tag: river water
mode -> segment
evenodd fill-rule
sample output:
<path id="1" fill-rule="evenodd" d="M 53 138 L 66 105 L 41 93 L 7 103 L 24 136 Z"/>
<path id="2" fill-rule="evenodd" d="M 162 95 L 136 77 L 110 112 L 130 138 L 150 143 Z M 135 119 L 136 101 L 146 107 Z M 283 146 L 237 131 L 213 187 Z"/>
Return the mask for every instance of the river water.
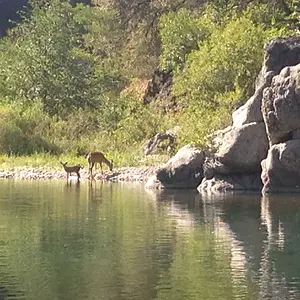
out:
<path id="1" fill-rule="evenodd" d="M 15 299 L 42 300 L 68 299 L 77 300 L 89 299 L 122 300 L 146 300 L 150 299 L 169 300 L 197 299 L 201 300 L 252 299 L 300 299 L 300 195 L 275 195 L 266 197 L 259 194 L 230 194 L 214 196 L 200 196 L 196 191 L 170 191 L 161 193 L 145 190 L 141 184 L 86 182 L 68 184 L 64 181 L 34 181 L 0 180 L 0 300 Z"/>

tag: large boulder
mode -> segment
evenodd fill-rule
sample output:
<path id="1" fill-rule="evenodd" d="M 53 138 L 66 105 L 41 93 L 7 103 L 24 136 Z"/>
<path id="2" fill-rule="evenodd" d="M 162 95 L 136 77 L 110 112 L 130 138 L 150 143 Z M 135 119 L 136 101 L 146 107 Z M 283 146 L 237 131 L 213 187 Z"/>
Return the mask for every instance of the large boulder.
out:
<path id="1" fill-rule="evenodd" d="M 263 93 L 263 90 L 270 85 L 275 72 L 269 71 L 262 75 L 262 79 L 259 81 L 259 85 L 256 89 L 254 95 L 243 105 L 232 113 L 233 125 L 235 127 L 240 127 L 246 124 L 254 122 L 263 122 L 263 118 L 261 110 L 261 105 Z"/>
<path id="2" fill-rule="evenodd" d="M 236 170 L 232 169 L 232 166 L 227 166 L 223 164 L 218 160 L 214 157 L 206 157 L 203 166 L 204 174 L 204 178 L 201 183 L 197 188 L 200 193 L 215 193 L 233 191 L 261 191 L 263 185 L 260 176 L 261 175 L 260 171 L 254 172 L 246 172 L 242 173 Z"/>
<path id="3" fill-rule="evenodd" d="M 189 146 L 184 147 L 159 170 L 155 176 L 148 181 L 147 187 L 168 188 L 195 188 L 202 182 L 198 190 L 203 191 L 213 190 L 217 191 L 240 190 L 260 190 L 264 183 L 264 191 L 275 191 L 277 186 L 281 190 L 293 188 L 297 188 L 298 177 L 297 168 L 298 161 L 297 150 L 300 154 L 300 37 L 293 37 L 289 38 L 277 38 L 269 42 L 265 47 L 264 61 L 260 72 L 256 80 L 254 94 L 247 102 L 232 114 L 232 124 L 223 130 L 220 130 L 209 137 L 212 142 L 205 151 L 205 156 L 199 149 Z M 147 90 L 144 102 L 149 103 L 148 96 L 152 98 L 164 99 L 170 96 L 171 75 L 158 72 Z"/>
<path id="4" fill-rule="evenodd" d="M 262 171 L 261 178 L 264 185 L 263 192 L 269 193 L 270 192 L 300 192 L 300 140 L 291 140 L 284 143 L 274 145 L 269 149 L 268 154 L 266 159 L 262 161 Z"/>
<path id="5" fill-rule="evenodd" d="M 262 106 L 263 117 L 266 125 L 268 137 L 271 145 L 287 141 L 287 140 L 292 139 L 293 131 L 300 129 L 300 64 L 292 67 L 285 67 L 278 75 L 273 78 L 271 86 L 264 90 Z"/>
<path id="6" fill-rule="evenodd" d="M 200 185 L 197 188 L 200 193 L 216 193 L 232 191 L 260 191 L 263 185 L 260 177 L 260 173 L 254 173 L 252 174 L 235 175 L 231 174 L 229 175 L 221 174 L 217 174 L 211 179 L 204 178 Z"/>
<path id="7" fill-rule="evenodd" d="M 223 164 L 231 168 L 233 173 L 248 173 L 260 171 L 260 164 L 261 160 L 265 158 L 267 153 L 268 147 L 268 142 L 266 134 L 265 127 L 264 123 L 256 123 L 252 123 L 246 124 L 238 128 L 233 127 L 230 131 L 225 134 L 223 138 L 223 143 L 220 147 L 215 155 L 218 160 Z"/>
<path id="8" fill-rule="evenodd" d="M 263 75 L 270 71 L 273 71 L 275 75 L 279 74 L 282 69 L 287 66 L 292 66 L 300 63 L 300 37 L 290 37 L 288 38 L 275 38 L 265 45 L 265 50 L 264 63 L 260 74 L 257 79 L 257 84 L 259 85 Z"/>
<path id="9" fill-rule="evenodd" d="M 271 84 L 271 81 L 274 76 L 279 74 L 282 69 L 287 66 L 292 66 L 300 63 L 300 37 L 292 37 L 288 38 L 275 38 L 265 45 L 265 49 L 264 62 L 256 81 L 255 93 L 247 102 L 235 111 L 232 116 L 233 118 L 233 127 L 239 127 L 245 124 L 255 122 L 262 122 L 263 120 L 261 109 L 261 106 L 263 94 L 263 90 Z"/>
<path id="10" fill-rule="evenodd" d="M 155 177 L 150 178 L 146 184 L 146 188 L 161 188 L 196 189 L 198 185 L 199 185 L 203 178 L 203 171 L 202 167 L 204 160 L 204 153 L 197 148 L 190 145 L 187 145 L 182 148 L 161 168 L 157 172 Z"/>
<path id="11" fill-rule="evenodd" d="M 265 47 L 265 53 L 264 62 L 256 81 L 255 93 L 247 102 L 232 114 L 232 125 L 212 135 L 212 145 L 209 149 L 209 156 L 203 166 L 205 178 L 197 190 L 206 191 L 210 189 L 215 191 L 236 190 L 261 190 L 262 182 L 260 178 L 261 166 L 261 161 L 266 158 L 270 145 L 283 142 L 292 139 L 300 139 L 300 80 L 299 69 L 296 65 L 300 63 L 300 37 L 292 37 L 290 38 L 277 38 L 269 42 Z M 272 179 L 273 171 L 269 170 L 270 165 L 266 159 L 262 178 L 266 186 L 268 181 L 274 186 Z"/>
<path id="12" fill-rule="evenodd" d="M 270 147 L 267 158 L 261 162 L 262 170 L 261 178 L 263 183 L 263 193 L 276 192 L 300 192 L 300 115 L 300 38 L 292 38 L 288 39 L 276 39 L 280 42 L 275 44 L 274 49 L 279 51 L 286 50 L 285 55 L 277 59 L 270 57 L 265 66 L 272 65 L 278 65 L 277 68 L 281 72 L 273 78 L 270 86 L 264 89 L 262 103 L 262 112 Z"/>

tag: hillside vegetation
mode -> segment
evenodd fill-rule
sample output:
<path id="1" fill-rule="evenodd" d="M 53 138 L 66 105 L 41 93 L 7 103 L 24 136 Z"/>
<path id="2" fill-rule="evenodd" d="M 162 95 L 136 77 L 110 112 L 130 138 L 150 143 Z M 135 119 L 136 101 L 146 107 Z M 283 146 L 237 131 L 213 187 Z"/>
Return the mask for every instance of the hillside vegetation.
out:
<path id="1" fill-rule="evenodd" d="M 100 150 L 106 153 L 120 165 L 135 165 L 141 163 L 142 144 L 157 133 L 179 125 L 177 147 L 189 143 L 205 146 L 208 134 L 229 124 L 232 111 L 247 100 L 254 90 L 255 79 L 260 69 L 263 58 L 263 45 L 273 37 L 294 35 L 298 33 L 299 1 L 252 1 L 140 0 L 95 0 L 90 7 L 83 4 L 70 5 L 68 1 L 54 0 L 36 0 L 30 2 L 30 9 L 22 13 L 21 21 L 0 40 L 0 155 L 24 156 L 48 153 L 52 155 L 82 155 L 92 150 Z M 147 84 L 156 69 L 172 74 L 172 103 L 167 110 L 165 101 L 154 100 L 146 104 L 142 100 Z"/>

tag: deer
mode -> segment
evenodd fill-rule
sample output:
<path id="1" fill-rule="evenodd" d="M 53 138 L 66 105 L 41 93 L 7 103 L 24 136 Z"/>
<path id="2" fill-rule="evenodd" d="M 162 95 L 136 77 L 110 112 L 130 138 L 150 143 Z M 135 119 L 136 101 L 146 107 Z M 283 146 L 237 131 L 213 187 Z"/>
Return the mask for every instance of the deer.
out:
<path id="1" fill-rule="evenodd" d="M 109 161 L 104 155 L 102 152 L 89 152 L 86 157 L 88 161 L 89 165 L 90 178 L 92 178 L 92 170 L 95 165 L 95 164 L 99 163 L 100 165 L 102 175 L 103 173 L 102 163 L 105 163 L 109 168 L 111 172 L 113 168 L 113 161 Z"/>
<path id="2" fill-rule="evenodd" d="M 67 162 L 63 163 L 65 162 L 60 162 L 62 165 L 64 169 L 67 173 L 67 180 L 69 179 L 69 175 L 73 174 L 71 173 L 75 173 L 77 174 L 77 178 L 78 182 L 80 180 L 80 176 L 79 172 L 81 168 L 84 168 L 80 165 L 71 166 L 67 166 Z"/>

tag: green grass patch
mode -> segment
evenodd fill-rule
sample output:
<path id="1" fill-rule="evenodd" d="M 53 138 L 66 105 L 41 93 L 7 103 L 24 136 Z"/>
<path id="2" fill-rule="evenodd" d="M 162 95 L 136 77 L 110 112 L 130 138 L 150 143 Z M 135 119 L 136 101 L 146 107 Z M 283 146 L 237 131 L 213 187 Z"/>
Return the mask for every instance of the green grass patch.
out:
<path id="1" fill-rule="evenodd" d="M 60 161 L 66 162 L 70 165 L 81 164 L 84 168 L 88 168 L 88 164 L 87 159 L 83 156 L 78 156 L 71 154 L 64 154 L 57 156 L 45 153 L 36 153 L 31 155 L 25 156 L 16 156 L 0 155 L 0 169 L 7 170 L 25 167 L 30 168 L 41 168 L 58 169 L 62 168 Z M 157 165 L 164 163 L 169 159 L 169 155 L 159 154 L 152 155 L 146 156 L 142 154 L 138 151 L 134 152 L 125 152 L 121 153 L 117 151 L 105 154 L 108 160 L 113 160 L 114 168 L 127 167 L 144 167 L 148 166 Z M 103 167 L 106 168 L 105 164 Z"/>

